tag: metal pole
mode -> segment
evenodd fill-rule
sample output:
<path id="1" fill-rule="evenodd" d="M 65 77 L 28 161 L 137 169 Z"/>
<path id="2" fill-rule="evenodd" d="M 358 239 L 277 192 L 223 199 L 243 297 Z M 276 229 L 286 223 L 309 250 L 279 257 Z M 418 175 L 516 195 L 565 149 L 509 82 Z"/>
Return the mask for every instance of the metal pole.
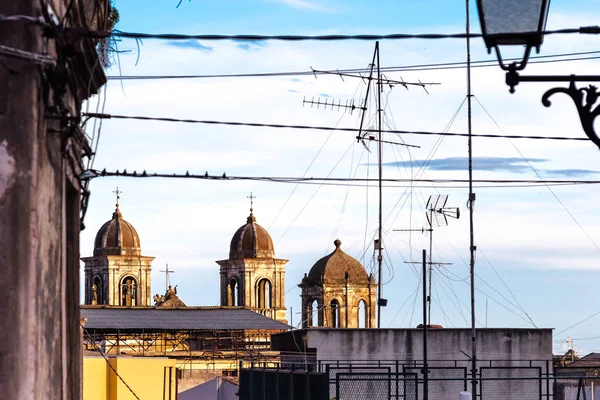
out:
<path id="1" fill-rule="evenodd" d="M 433 211 L 431 208 L 430 212 L 429 223 L 429 233 L 430 237 L 429 250 L 429 292 L 427 299 L 428 303 L 428 324 L 432 323 L 431 322 L 431 318 L 432 286 L 432 266 L 433 268 L 432 259 L 432 241 L 433 229 L 432 225 Z"/>
<path id="2" fill-rule="evenodd" d="M 381 310 L 382 286 L 382 204 L 383 200 L 382 195 L 382 134 L 382 121 L 381 98 L 381 77 L 380 64 L 379 43 L 377 40 L 375 49 L 377 56 L 377 90 L 378 94 L 377 98 L 378 126 L 379 139 L 378 144 L 378 171 L 379 206 L 378 223 L 379 221 L 378 232 L 378 241 L 379 245 L 378 254 L 378 329 L 381 325 Z"/>
<path id="3" fill-rule="evenodd" d="M 424 384 L 423 389 L 423 396 L 424 400 L 428 400 L 428 374 L 427 341 L 427 310 L 426 306 L 427 300 L 426 290 L 427 278 L 427 259 L 426 250 L 423 249 L 422 254 L 422 273 L 423 295 L 423 361 L 423 380 Z"/>
<path id="4" fill-rule="evenodd" d="M 465 0 L 466 6 L 466 24 L 467 66 L 467 94 L 468 116 L 468 165 L 469 187 L 469 198 L 468 202 L 469 208 L 470 254 L 470 283 L 471 305 L 471 338 L 472 342 L 471 361 L 471 382 L 472 398 L 477 399 L 477 380 L 476 336 L 475 303 L 475 255 L 476 247 L 474 243 L 474 234 L 473 211 L 476 196 L 473 192 L 472 141 L 472 103 L 471 80 L 471 65 L 470 42 L 470 17 L 469 0 Z"/>

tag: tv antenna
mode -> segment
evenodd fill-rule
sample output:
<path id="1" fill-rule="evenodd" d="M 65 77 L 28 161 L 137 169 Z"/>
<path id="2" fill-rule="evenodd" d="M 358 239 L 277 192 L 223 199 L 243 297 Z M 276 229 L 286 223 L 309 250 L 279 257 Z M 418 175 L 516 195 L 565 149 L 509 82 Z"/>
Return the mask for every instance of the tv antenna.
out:
<path id="1" fill-rule="evenodd" d="M 427 300 L 427 310 L 428 324 L 431 324 L 432 277 L 432 270 L 434 265 L 438 266 L 445 265 L 451 265 L 451 263 L 435 262 L 432 261 L 433 234 L 434 228 L 448 226 L 448 217 L 455 219 L 460 218 L 460 209 L 457 207 L 445 207 L 448 200 L 448 195 L 433 195 L 429 197 L 426 206 L 426 210 L 427 228 L 415 229 L 394 229 L 394 231 L 413 232 L 420 232 L 422 233 L 429 232 L 429 258 L 428 262 L 429 268 L 428 291 Z"/>
<path id="2" fill-rule="evenodd" d="M 306 97 L 303 98 L 303 106 L 308 103 L 311 107 L 311 108 L 315 107 L 319 110 L 322 106 L 325 111 L 329 107 L 330 110 L 335 110 L 337 111 L 344 110 L 344 112 L 348 111 L 351 116 L 355 109 L 359 109 L 364 110 L 364 108 L 359 106 L 355 106 L 354 99 L 344 101 L 346 102 L 343 105 L 341 99 L 338 99 L 336 104 L 335 98 L 330 100 L 326 97 L 323 101 L 321 97 L 317 97 L 317 101 L 315 101 L 314 95 L 310 100 L 306 100 Z"/>
<path id="3" fill-rule="evenodd" d="M 356 138 L 358 142 L 362 142 L 363 146 L 369 150 L 364 140 L 378 141 L 378 190 L 379 194 L 378 225 L 378 233 L 375 242 L 374 249 L 377 253 L 378 270 L 377 321 L 377 328 L 381 328 L 381 307 L 387 305 L 387 300 L 382 297 L 382 269 L 383 263 L 382 218 L 383 212 L 382 207 L 383 201 L 382 168 L 383 142 L 384 143 L 382 130 L 383 126 L 383 104 L 381 96 L 384 89 L 383 85 L 388 85 L 390 89 L 397 85 L 407 89 L 411 86 L 422 87 L 427 93 L 426 86 L 440 84 L 425 82 L 407 82 L 403 80 L 393 80 L 383 75 L 381 70 L 379 41 L 376 41 L 372 60 L 369 66 L 369 72 L 368 76 L 337 71 L 318 71 L 311 68 L 316 78 L 318 74 L 332 74 L 340 76 L 343 81 L 345 77 L 360 79 L 367 85 L 364 100 L 361 107 L 352 104 L 347 107 L 339 102 L 336 105 L 334 99 L 330 104 L 326 99 L 324 104 L 319 98 L 316 103 L 317 109 L 321 106 L 341 109 L 346 108 L 353 110 L 357 108 L 362 111 L 358 133 Z M 375 102 L 377 109 L 377 128 L 365 130 L 365 119 L 367 111 L 367 107 L 371 86 L 375 81 L 377 93 Z M 392 144 L 410 147 L 418 147 L 404 143 L 386 142 Z M 303 100 L 303 104 L 315 105 L 314 99 L 310 101 Z"/>

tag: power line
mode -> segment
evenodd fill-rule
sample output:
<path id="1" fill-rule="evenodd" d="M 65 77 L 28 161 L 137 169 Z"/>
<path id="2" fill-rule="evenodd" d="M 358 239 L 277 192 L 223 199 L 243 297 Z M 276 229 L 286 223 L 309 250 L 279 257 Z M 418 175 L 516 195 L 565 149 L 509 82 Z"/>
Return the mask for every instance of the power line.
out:
<path id="1" fill-rule="evenodd" d="M 563 208 L 583 233 L 596 249 L 600 253 L 600 248 L 593 239 L 567 207 L 550 187 L 546 187 L 552 195 Z M 524 156 L 514 143 L 509 140 L 509 141 L 513 146 L 522 158 L 532 170 L 541 181 L 542 178 L 538 171 L 532 166 L 529 160 L 524 157 Z M 491 115 L 485 107 L 479 100 L 476 96 L 475 98 L 484 111 L 490 118 L 499 129 L 502 133 L 503 130 L 495 119 Z"/>
<path id="2" fill-rule="evenodd" d="M 368 73 L 369 68 L 355 68 L 353 69 L 329 69 L 321 71 L 312 70 L 298 71 L 271 72 L 253 73 L 229 74 L 180 75 L 149 75 L 107 76 L 107 80 L 149 80 L 172 79 L 195 79 L 218 78 L 237 78 L 260 77 L 310 76 L 326 74 L 351 73 Z M 466 68 L 466 62 L 448 62 L 444 63 L 421 64 L 400 66 L 382 67 L 381 70 L 385 72 L 407 72 L 411 71 L 415 72 L 433 70 L 458 69 Z M 547 55 L 530 57 L 529 64 L 592 60 L 600 58 L 600 56 L 581 57 L 550 60 L 545 59 L 560 57 L 588 56 L 595 54 L 600 54 L 600 51 L 567 53 Z M 487 67 L 497 67 L 497 60 L 480 60 L 472 62 L 472 68 Z M 517 58 L 511 58 L 504 60 L 507 62 L 521 60 Z"/>
<path id="3" fill-rule="evenodd" d="M 104 359 L 109 367 L 121 381 L 136 399 L 140 400 L 140 398 L 127 383 L 114 367 L 112 365 L 104 353 L 96 344 L 94 339 L 90 333 L 85 327 L 83 323 L 79 323 L 87 336 L 89 341 L 95 349 Z"/>
<path id="4" fill-rule="evenodd" d="M 600 314 L 600 311 L 597 312 L 570 326 L 566 328 L 555 334 L 554 335 L 555 337 L 568 330 L 586 321 L 599 314 Z"/>
<path id="5" fill-rule="evenodd" d="M 102 177 L 157 178 L 172 178 L 229 181 L 240 180 L 288 183 L 307 182 L 361 182 L 366 183 L 375 182 L 379 182 L 379 179 L 371 178 L 346 178 L 316 177 L 301 177 L 235 176 L 228 176 L 225 172 L 221 175 L 200 174 L 180 173 L 150 173 L 145 170 L 139 173 L 137 171 L 131 172 L 117 170 L 112 172 L 105 169 L 101 171 L 92 169 L 88 169 L 81 175 L 81 179 L 92 179 Z M 506 184 L 513 184 L 520 183 L 527 184 L 544 185 L 549 183 L 554 184 L 600 184 L 600 180 L 526 180 L 494 179 L 475 179 L 473 183 Z M 422 179 L 400 178 L 383 178 L 382 182 L 395 183 L 425 182 L 432 183 L 467 183 L 468 179 Z"/>
<path id="6" fill-rule="evenodd" d="M 190 119 L 182 119 L 166 117 L 133 116 L 99 113 L 87 113 L 83 112 L 82 116 L 91 118 L 112 119 L 122 119 L 151 121 L 172 122 L 198 124 L 238 126 L 257 127 L 262 127 L 284 129 L 318 130 L 331 131 L 360 132 L 379 132 L 378 130 L 372 129 L 346 128 L 319 126 L 297 125 L 243 122 L 233 121 L 200 120 Z M 510 135 L 488 134 L 472 134 L 473 137 L 492 138 L 503 138 L 522 139 L 545 140 L 578 141 L 589 141 L 590 139 L 586 137 L 537 136 L 531 135 Z M 383 130 L 381 130 L 385 133 L 423 135 L 436 135 L 445 136 L 468 137 L 467 133 L 436 132 L 424 131 Z M 53 118 L 49 115 L 48 118 Z"/>
<path id="7" fill-rule="evenodd" d="M 266 35 L 244 34 L 229 35 L 221 34 L 183 34 L 169 33 L 159 34 L 155 33 L 125 32 L 117 30 L 108 31 L 98 30 L 92 30 L 85 28 L 57 28 L 56 33 L 71 36 L 77 36 L 99 38 L 115 37 L 137 39 L 184 40 L 198 40 L 219 41 L 223 40 L 246 41 L 291 41 L 295 42 L 302 41 L 335 41 L 358 40 L 362 41 L 391 40 L 422 39 L 428 40 L 449 39 L 483 38 L 481 33 L 453 33 L 449 34 L 439 33 L 432 33 L 414 34 L 406 33 L 384 34 L 367 34 L 347 35 L 343 34 L 329 35 Z M 567 28 L 543 31 L 541 35 L 570 34 L 600 34 L 600 26 L 587 26 L 589 27 Z M 540 34 L 536 32 L 525 32 L 517 34 L 507 33 L 496 34 L 493 36 L 503 39 L 511 39 L 528 34 Z"/>

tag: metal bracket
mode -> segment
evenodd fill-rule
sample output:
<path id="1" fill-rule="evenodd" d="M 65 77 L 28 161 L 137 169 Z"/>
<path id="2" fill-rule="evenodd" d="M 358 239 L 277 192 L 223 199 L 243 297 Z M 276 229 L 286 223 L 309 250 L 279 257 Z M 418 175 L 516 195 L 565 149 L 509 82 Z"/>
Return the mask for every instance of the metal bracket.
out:
<path id="1" fill-rule="evenodd" d="M 542 104 L 546 107 L 550 107 L 551 103 L 549 97 L 557 93 L 564 93 L 572 98 L 578 111 L 582 127 L 589 139 L 600 148 L 600 140 L 597 135 L 594 128 L 594 122 L 596 118 L 600 113 L 600 105 L 593 107 L 599 98 L 600 96 L 596 86 L 590 85 L 587 87 L 577 89 L 573 80 L 571 82 L 568 88 L 554 88 L 547 91 L 542 98 Z"/>
<path id="2" fill-rule="evenodd" d="M 600 94 L 597 87 L 593 85 L 578 89 L 574 82 L 596 82 L 600 81 L 600 75 L 520 75 L 517 71 L 516 67 L 512 66 L 506 74 L 506 83 L 510 88 L 510 92 L 514 93 L 514 88 L 521 82 L 569 82 L 569 88 L 559 87 L 553 88 L 545 92 L 542 98 L 542 104 L 546 107 L 551 107 L 550 97 L 557 93 L 563 93 L 572 98 L 578 111 L 582 127 L 588 138 L 600 148 L 600 139 L 596 133 L 594 127 L 594 122 L 596 118 L 600 113 L 600 105 L 595 105 L 600 98 Z"/>

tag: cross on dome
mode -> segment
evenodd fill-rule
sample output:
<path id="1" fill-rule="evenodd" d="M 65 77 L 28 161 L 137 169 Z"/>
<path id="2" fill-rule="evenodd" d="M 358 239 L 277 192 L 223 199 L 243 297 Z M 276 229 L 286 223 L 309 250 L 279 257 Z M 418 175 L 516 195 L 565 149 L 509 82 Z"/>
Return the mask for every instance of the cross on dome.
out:
<path id="1" fill-rule="evenodd" d="M 118 185 L 115 190 L 112 192 L 116 194 L 116 206 L 118 210 L 119 205 L 120 195 L 122 192 L 121 190 L 120 192 Z"/>
<path id="2" fill-rule="evenodd" d="M 254 196 L 252 192 L 251 192 L 249 196 L 246 197 L 249 199 L 250 199 L 251 206 L 250 210 L 252 214 L 253 211 L 253 200 L 257 197 L 255 196 Z"/>

